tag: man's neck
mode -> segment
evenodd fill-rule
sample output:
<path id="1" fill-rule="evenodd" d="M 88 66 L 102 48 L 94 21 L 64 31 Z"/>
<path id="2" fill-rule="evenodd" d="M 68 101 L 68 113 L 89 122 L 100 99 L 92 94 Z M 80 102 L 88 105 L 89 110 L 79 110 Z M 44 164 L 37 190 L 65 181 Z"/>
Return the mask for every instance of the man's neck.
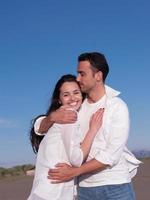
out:
<path id="1" fill-rule="evenodd" d="M 100 100 L 105 94 L 105 86 L 102 84 L 103 85 L 99 85 L 90 91 L 87 95 L 87 99 L 89 103 L 94 103 Z"/>

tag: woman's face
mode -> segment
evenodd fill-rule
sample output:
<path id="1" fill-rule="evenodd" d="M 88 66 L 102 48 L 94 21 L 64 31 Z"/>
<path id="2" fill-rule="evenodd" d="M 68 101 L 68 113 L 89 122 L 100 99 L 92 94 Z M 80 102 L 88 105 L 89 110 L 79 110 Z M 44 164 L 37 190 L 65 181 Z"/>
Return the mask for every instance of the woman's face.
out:
<path id="1" fill-rule="evenodd" d="M 67 105 L 76 110 L 78 110 L 80 108 L 82 101 L 82 96 L 81 91 L 78 84 L 75 82 L 67 82 L 63 83 L 63 84 L 60 89 L 60 101 L 62 105 Z"/>

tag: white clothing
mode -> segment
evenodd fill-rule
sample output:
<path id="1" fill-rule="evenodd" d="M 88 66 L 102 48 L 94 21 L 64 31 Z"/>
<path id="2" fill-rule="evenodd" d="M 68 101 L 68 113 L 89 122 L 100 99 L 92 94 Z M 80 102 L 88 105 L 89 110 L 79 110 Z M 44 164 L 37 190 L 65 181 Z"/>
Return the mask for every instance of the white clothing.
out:
<path id="1" fill-rule="evenodd" d="M 55 168 L 55 165 L 60 162 L 64 162 L 76 166 L 80 166 L 83 161 L 83 154 L 80 148 L 81 135 L 79 123 L 77 122 L 73 124 L 66 124 L 62 125 L 58 124 L 54 124 L 49 130 L 41 142 L 37 156 L 35 175 L 32 190 L 28 200 L 44 200 L 42 199 L 49 200 L 73 200 L 74 192 L 74 180 L 62 183 L 56 184 L 52 184 L 50 180 L 47 178 L 48 174 L 48 170 L 51 168 Z M 40 124 L 43 119 L 43 117 L 36 119 L 35 126 L 35 132 L 39 129 Z"/>
<path id="2" fill-rule="evenodd" d="M 95 103 L 89 103 L 87 99 L 85 99 L 80 110 L 79 115 L 79 121 L 82 134 L 83 132 L 82 139 L 83 139 L 88 128 L 89 121 L 93 113 L 94 113 L 100 108 L 105 108 L 103 119 L 103 123 L 94 140 L 87 160 L 88 161 L 94 158 L 98 161 L 109 166 L 105 169 L 101 171 L 97 172 L 93 172 L 85 175 L 81 175 L 79 178 L 79 185 L 83 187 L 87 187 L 107 185 L 127 183 L 131 181 L 131 176 L 135 175 L 134 169 L 138 168 L 140 161 L 135 158 L 133 154 L 126 149 L 126 143 L 128 138 L 129 128 L 129 118 L 128 109 L 125 103 L 118 97 L 119 93 L 113 89 L 105 85 L 106 96 L 105 94 L 100 100 Z M 132 173 L 130 176 L 130 171 Z"/>
<path id="3" fill-rule="evenodd" d="M 88 130 L 90 118 L 99 108 L 105 108 L 103 119 L 103 124 L 96 136 L 93 142 L 87 161 L 94 158 L 99 161 L 110 166 L 106 168 L 107 169 L 95 173 L 93 172 L 79 177 L 79 185 L 84 187 L 88 187 L 105 185 L 126 183 L 130 182 L 132 177 L 135 175 L 137 167 L 141 163 L 134 156 L 126 147 L 126 143 L 128 138 L 129 126 L 129 118 L 128 109 L 125 103 L 118 97 L 117 97 L 120 93 L 107 86 L 105 86 L 106 95 L 97 102 L 91 104 L 85 99 L 83 103 L 79 112 L 78 119 L 80 126 L 81 132 L 74 134 L 70 134 L 75 136 L 70 144 L 77 144 L 72 146 L 77 148 L 80 153 L 79 146 Z M 61 156 L 57 159 L 50 154 L 47 154 L 47 169 L 45 172 L 43 179 L 46 182 L 50 184 L 50 180 L 47 179 L 47 173 L 49 168 L 54 166 L 56 163 L 65 161 L 68 162 L 75 156 L 75 163 L 71 163 L 74 165 L 76 162 L 79 167 L 82 162 L 83 158 L 82 157 L 83 155 L 74 151 L 70 154 L 70 150 L 75 148 L 67 148 L 66 150 L 68 158 L 62 159 Z M 54 145 L 51 134 L 53 134 L 53 130 L 55 126 L 53 126 L 49 131 L 44 138 L 42 142 L 46 142 L 47 139 L 49 143 Z M 38 182 L 36 177 L 40 176 L 42 170 L 38 169 L 35 176 L 35 180 L 33 186 L 33 192 L 36 188 L 37 182 Z M 35 124 L 35 132 L 39 135 L 38 131 L 40 124 L 40 117 Z M 54 200 L 51 198 L 51 191 L 49 186 L 46 189 L 49 199 Z M 40 165 L 45 162 L 44 155 L 41 155 L 39 160 L 41 161 Z M 70 141 L 69 134 L 66 138 L 66 142 L 65 146 Z M 58 188 L 59 184 L 56 185 L 56 190 L 62 190 Z M 39 190 L 39 195 L 45 192 Z M 43 200 L 41 199 L 28 199 L 31 200 Z M 57 123 L 57 127 L 65 126 L 63 125 L 58 125 Z M 69 195 L 69 190 L 65 193 Z M 51 145 L 49 145 L 49 146 L 52 151 Z M 53 166 L 50 166 L 53 161 Z M 63 188 L 64 185 L 60 186 Z M 64 199 L 67 200 L 66 196 Z M 63 200 L 63 198 L 60 199 Z"/>

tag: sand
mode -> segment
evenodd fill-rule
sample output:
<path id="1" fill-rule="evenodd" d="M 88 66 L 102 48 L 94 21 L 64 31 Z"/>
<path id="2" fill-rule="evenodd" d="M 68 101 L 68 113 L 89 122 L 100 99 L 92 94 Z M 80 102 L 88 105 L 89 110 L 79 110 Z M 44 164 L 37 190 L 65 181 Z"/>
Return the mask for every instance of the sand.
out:
<path id="1" fill-rule="evenodd" d="M 30 177 L 26 176 L 27 177 L 20 178 L 13 180 L 6 180 L 0 181 L 0 200 L 26 200 L 30 192 L 32 184 L 33 178 L 34 177 Z M 138 173 L 136 176 L 133 180 L 133 184 L 135 189 L 136 195 L 136 199 L 139 200 L 150 200 L 150 159 L 148 159 L 144 161 L 144 163 L 139 168 Z"/>
<path id="2" fill-rule="evenodd" d="M 0 200 L 26 200 L 28 196 L 32 186 L 32 183 L 33 177 L 21 177 L 23 178 L 18 178 L 14 180 L 6 180 L 0 181 Z"/>
<path id="3" fill-rule="evenodd" d="M 136 196 L 137 200 L 150 200 L 150 159 L 145 159 L 143 164 L 141 164 L 138 170 L 138 172 L 136 176 L 133 180 L 134 188 L 135 188 Z"/>

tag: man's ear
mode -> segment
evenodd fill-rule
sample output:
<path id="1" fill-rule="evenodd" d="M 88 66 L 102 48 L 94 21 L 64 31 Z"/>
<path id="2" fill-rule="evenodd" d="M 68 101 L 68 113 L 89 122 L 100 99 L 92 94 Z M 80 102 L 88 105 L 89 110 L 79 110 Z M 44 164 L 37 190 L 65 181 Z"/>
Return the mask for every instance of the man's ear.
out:
<path id="1" fill-rule="evenodd" d="M 103 82 L 103 75 L 101 71 L 98 71 L 96 74 L 96 80 L 99 82 Z"/>

